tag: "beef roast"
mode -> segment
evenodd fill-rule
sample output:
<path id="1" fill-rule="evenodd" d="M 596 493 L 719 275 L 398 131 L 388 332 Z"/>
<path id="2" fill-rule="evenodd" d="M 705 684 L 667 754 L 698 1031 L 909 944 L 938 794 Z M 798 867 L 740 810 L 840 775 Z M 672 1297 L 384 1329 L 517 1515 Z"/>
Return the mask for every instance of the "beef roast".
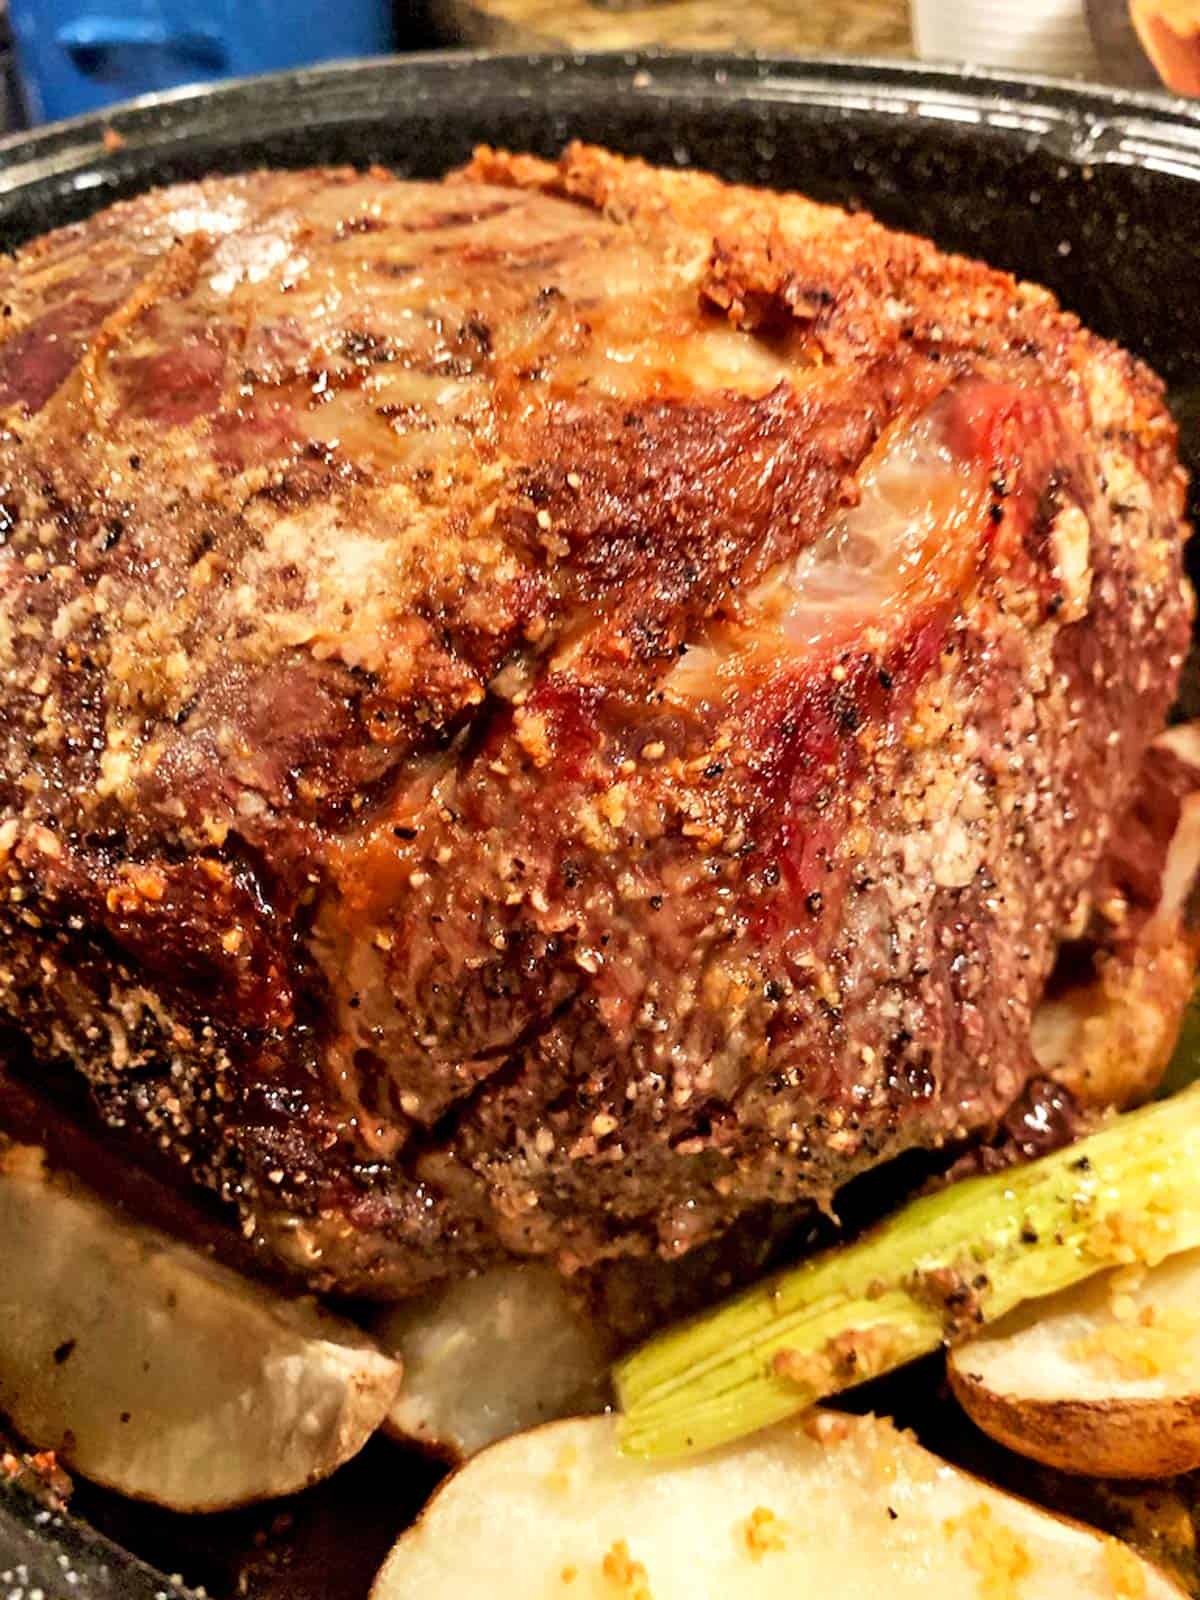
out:
<path id="1" fill-rule="evenodd" d="M 243 1226 L 315 1286 L 392 1296 L 506 1253 L 548 1255 L 569 1272 L 620 1257 L 678 1257 L 763 1206 L 825 1203 L 847 1178 L 897 1153 L 994 1129 L 1035 1072 L 1029 1022 L 1061 943 L 1088 923 L 1094 875 L 1174 693 L 1192 610 L 1181 567 L 1185 485 L 1159 383 L 1134 358 L 1086 332 L 1044 291 L 835 209 L 572 147 L 557 164 L 485 151 L 444 185 L 338 170 L 225 178 L 153 193 L 44 238 L 0 265 L 0 708 L 0 1007 L 47 1069 L 82 1072 L 107 1126 L 236 1204 Z"/>

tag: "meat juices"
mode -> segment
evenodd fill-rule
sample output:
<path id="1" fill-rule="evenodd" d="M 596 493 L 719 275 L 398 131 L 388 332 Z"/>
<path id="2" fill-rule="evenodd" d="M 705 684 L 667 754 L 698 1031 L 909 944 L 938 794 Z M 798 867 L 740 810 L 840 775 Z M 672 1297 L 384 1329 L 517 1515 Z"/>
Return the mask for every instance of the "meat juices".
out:
<path id="1" fill-rule="evenodd" d="M 216 179 L 148 195 L 42 239 L 3 264 L 0 451 L 1 1007 L 47 1065 L 65 1060 L 85 1075 L 111 1136 L 158 1155 L 240 1208 L 242 1226 L 314 1286 L 394 1297 L 508 1253 L 548 1255 L 568 1272 L 625 1256 L 679 1257 L 763 1204 L 827 1199 L 845 1179 L 898 1153 L 993 1130 L 1031 1079 L 1030 1020 L 1061 941 L 1085 919 L 1090 886 L 1174 693 L 1193 607 L 1182 571 L 1185 485 L 1159 383 L 1131 356 L 1084 331 L 1046 292 L 855 215 L 573 146 L 556 165 L 487 151 L 443 185 L 340 170 Z"/>

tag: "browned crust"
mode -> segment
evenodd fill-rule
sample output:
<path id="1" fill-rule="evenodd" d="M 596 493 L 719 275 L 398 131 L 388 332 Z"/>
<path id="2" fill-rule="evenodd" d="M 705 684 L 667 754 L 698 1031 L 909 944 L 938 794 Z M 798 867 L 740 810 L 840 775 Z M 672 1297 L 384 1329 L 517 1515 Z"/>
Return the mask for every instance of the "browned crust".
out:
<path id="1" fill-rule="evenodd" d="M 317 1282 L 393 1291 L 505 1249 L 556 1254 L 566 1267 L 623 1253 L 680 1253 L 758 1203 L 817 1196 L 893 1151 L 990 1127 L 1029 1076 L 1028 1015 L 1172 692 L 1192 604 L 1181 574 L 1183 480 L 1160 384 L 1139 362 L 1088 334 L 1043 291 L 857 216 L 571 146 L 557 165 L 486 150 L 447 188 L 332 171 L 215 181 L 130 202 L 0 264 L 11 315 L 0 328 L 3 619 L 0 864 L 6 879 L 4 1006 L 44 1057 L 69 1057 L 88 1077 L 107 1120 L 141 1128 Z M 999 488 L 963 554 L 882 641 L 857 640 L 838 681 L 829 663 L 733 683 L 727 694 L 681 710 L 661 688 L 680 650 L 743 618 L 747 588 L 816 539 L 857 497 L 872 450 L 944 397 Z M 947 891 L 895 863 L 940 818 L 950 772 L 980 780 L 992 877 Z M 694 340 L 733 329 L 797 382 L 701 382 Z M 1052 530 L 1063 495 L 1092 516 L 1091 609 L 1065 593 Z M 610 388 L 578 380 L 602 347 L 659 340 L 682 357 Z M 437 317 L 397 318 L 415 264 L 436 288 Z M 903 963 L 868 947 L 887 909 L 910 943 Z M 261 277 L 246 277 L 243 255 L 266 241 Z"/>

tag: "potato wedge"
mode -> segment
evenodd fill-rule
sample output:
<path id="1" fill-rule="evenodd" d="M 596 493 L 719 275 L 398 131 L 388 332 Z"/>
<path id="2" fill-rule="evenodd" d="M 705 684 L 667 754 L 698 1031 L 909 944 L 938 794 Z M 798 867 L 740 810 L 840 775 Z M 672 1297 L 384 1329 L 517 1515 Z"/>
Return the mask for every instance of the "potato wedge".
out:
<path id="1" fill-rule="evenodd" d="M 989 1331 L 950 1352 L 949 1371 L 953 1391 L 976 1424 L 1005 1445 L 1040 1462 L 1071 1472 L 1114 1478 L 1161 1478 L 1200 1468 L 1200 1249 L 1175 1256 L 1140 1274 L 1109 1273 L 1004 1318 Z"/>
<path id="2" fill-rule="evenodd" d="M 1042 1069 L 1071 1092 L 1078 1105 L 1106 1107 L 1134 1105 L 1155 1091 L 1172 1059 L 1193 988 L 1200 951 L 1200 935 L 1195 892 L 1200 870 L 1200 721 L 1177 725 L 1156 737 L 1151 748 L 1160 757 L 1169 757 L 1184 770 L 1173 781 L 1192 785 L 1179 798 L 1178 814 L 1165 856 L 1157 904 L 1131 936 L 1125 928 L 1094 950 L 1090 970 L 1044 999 L 1034 1014 L 1031 1044 Z M 1180 1087 L 1192 1077 L 1177 1072 L 1174 1087 Z"/>
<path id="3" fill-rule="evenodd" d="M 486 1594 L 501 1600 L 567 1600 L 795 1600 L 799 1595 L 842 1600 L 980 1600 L 1081 1600 L 1086 1597 L 1180 1600 L 1183 1591 L 1122 1544 L 1008 1496 L 936 1458 L 885 1420 L 817 1412 L 696 1460 L 651 1464 L 620 1456 L 611 1417 L 558 1422 L 490 1447 L 452 1477 L 396 1545 L 376 1580 L 371 1600 L 475 1600 Z"/>
<path id="4" fill-rule="evenodd" d="M 1138 1103 L 1155 1091 L 1174 1055 L 1195 982 L 1197 937 L 1188 929 L 1155 921 L 1147 925 L 1119 954 L 1100 965 L 1093 978 L 1041 1003 L 1033 1017 L 1031 1043 L 1039 1064 L 1047 1074 L 1070 1091 L 1078 1105 L 1086 1107 L 1125 1106 Z M 1187 803 L 1200 805 L 1200 797 L 1192 797 Z"/>
<path id="5" fill-rule="evenodd" d="M 305 1300 L 287 1300 L 161 1233 L 131 1222 L 68 1177 L 49 1173 L 38 1149 L 0 1143 L 0 1409 L 31 1444 L 56 1451 L 79 1473 L 126 1495 L 182 1511 L 211 1511 L 290 1493 L 326 1475 L 358 1451 L 385 1418 L 401 1382 L 401 1367 L 356 1328 Z"/>
<path id="6" fill-rule="evenodd" d="M 388 1433 L 456 1462 L 499 1439 L 566 1415 L 602 1410 L 607 1399 L 610 1350 L 602 1331 L 577 1309 L 557 1271 L 541 1263 L 502 1266 L 381 1312 L 372 1329 L 381 1347 L 402 1359 L 406 1378 L 386 1423 Z"/>

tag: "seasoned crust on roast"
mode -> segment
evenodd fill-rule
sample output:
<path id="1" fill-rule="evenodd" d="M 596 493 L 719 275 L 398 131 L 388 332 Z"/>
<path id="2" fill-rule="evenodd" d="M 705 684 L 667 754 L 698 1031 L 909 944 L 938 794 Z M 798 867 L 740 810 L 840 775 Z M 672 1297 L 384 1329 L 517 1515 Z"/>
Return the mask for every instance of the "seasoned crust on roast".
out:
<path id="1" fill-rule="evenodd" d="M 1159 383 L 1136 360 L 1085 332 L 1046 292 L 855 215 L 573 146 L 556 165 L 490 151 L 440 186 L 338 170 L 220 179 L 151 194 L 39 241 L 1 267 L 0 843 L 7 886 L 0 1006 L 45 1057 L 74 1061 L 112 1125 L 137 1130 L 242 1208 L 243 1224 L 318 1285 L 393 1294 L 506 1251 L 553 1255 L 567 1270 L 628 1253 L 681 1254 L 759 1204 L 824 1198 L 864 1166 L 993 1126 L 1032 1074 L 1029 1019 L 1175 689 L 1192 607 L 1181 569 L 1184 483 Z"/>

